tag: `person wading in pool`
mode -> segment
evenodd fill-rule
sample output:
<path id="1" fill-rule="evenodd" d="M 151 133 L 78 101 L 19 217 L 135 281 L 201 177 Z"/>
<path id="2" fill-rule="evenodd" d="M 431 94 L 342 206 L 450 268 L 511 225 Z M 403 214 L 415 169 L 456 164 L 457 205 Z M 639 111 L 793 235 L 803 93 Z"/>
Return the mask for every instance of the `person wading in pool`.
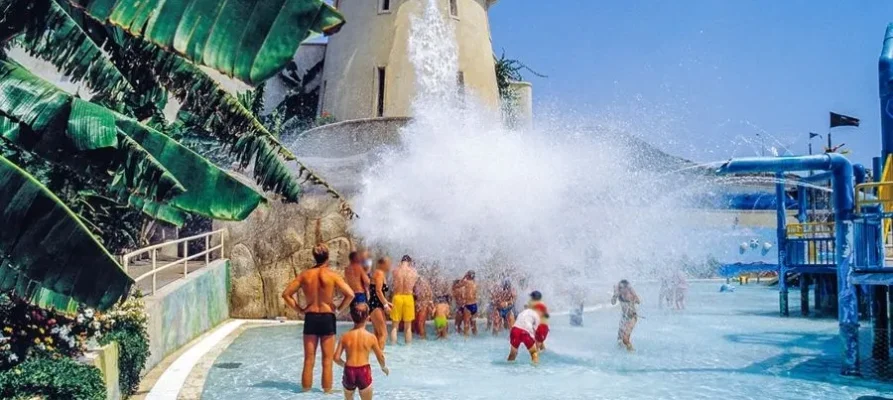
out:
<path id="1" fill-rule="evenodd" d="M 413 290 L 418 279 L 418 274 L 412 264 L 412 260 L 410 256 L 404 255 L 399 266 L 393 271 L 393 288 L 394 294 L 391 312 L 392 327 L 391 332 L 391 342 L 396 344 L 399 324 L 403 323 L 405 343 L 410 344 L 412 340 L 412 323 L 415 319 L 415 304 L 413 294 Z"/>
<path id="2" fill-rule="evenodd" d="M 491 292 L 491 301 L 493 308 L 490 318 L 492 322 L 492 331 L 493 335 L 497 335 L 503 328 L 510 329 L 514 324 L 515 320 L 514 309 L 514 305 L 517 299 L 517 294 L 509 279 L 504 279 L 499 286 L 495 287 Z"/>
<path id="3" fill-rule="evenodd" d="M 325 244 L 318 244 L 313 250 L 313 255 L 316 265 L 312 268 L 301 272 L 286 288 L 282 296 L 288 306 L 304 316 L 303 338 L 304 362 L 301 382 L 304 391 L 309 391 L 312 385 L 314 364 L 318 345 L 322 347 L 322 388 L 327 393 L 331 392 L 333 383 L 332 366 L 334 357 L 336 326 L 336 314 L 342 312 L 349 307 L 354 297 L 354 292 L 338 273 L 331 270 L 329 266 L 329 251 Z M 344 299 L 336 309 L 334 302 L 334 293 L 336 288 L 343 293 Z M 301 307 L 298 302 L 297 295 L 300 289 L 308 305 Z"/>
<path id="4" fill-rule="evenodd" d="M 476 337 L 477 333 L 477 327 L 475 319 L 474 319 L 478 311 L 477 298 L 477 285 L 475 282 L 475 271 L 468 271 L 462 280 L 462 295 L 464 307 L 463 317 L 464 329 L 464 335 L 469 337 L 469 329 Z"/>
<path id="5" fill-rule="evenodd" d="M 455 280 L 452 285 L 451 290 L 452 298 L 454 299 L 456 307 L 455 317 L 456 333 L 461 334 L 463 333 L 464 311 L 464 284 L 462 280 Z"/>
<path id="6" fill-rule="evenodd" d="M 345 280 L 354 292 L 354 298 L 352 306 L 362 303 L 367 303 L 368 299 L 368 290 L 370 286 L 371 280 L 363 265 L 364 261 L 361 257 L 361 253 L 354 251 L 349 254 L 349 264 L 344 273 Z"/>
<path id="7" fill-rule="evenodd" d="M 354 306 L 351 310 L 351 318 L 354 323 L 354 328 L 343 335 L 337 345 L 335 363 L 344 368 L 342 382 L 345 391 L 344 398 L 350 400 L 354 399 L 354 392 L 359 390 L 361 400 L 371 400 L 373 396 L 372 381 L 372 371 L 369 362 L 370 351 L 374 353 L 383 373 L 388 376 L 389 370 L 385 363 L 385 357 L 376 337 L 366 331 L 366 325 L 369 314 L 367 304 L 361 303 Z M 347 352 L 347 360 L 342 359 L 342 354 Z"/>
<path id="8" fill-rule="evenodd" d="M 613 296 L 611 302 L 612 305 L 620 302 L 622 313 L 618 331 L 618 346 L 623 346 L 629 351 L 634 351 L 631 341 L 631 334 L 637 322 L 638 317 L 637 312 L 637 305 L 641 301 L 627 280 L 622 280 L 615 286 Z"/>
<path id="9" fill-rule="evenodd" d="M 384 349 L 387 339 L 387 330 L 386 319 L 391 310 L 392 306 L 388 301 L 387 294 L 389 289 L 386 283 L 386 277 L 391 268 L 391 260 L 387 257 L 382 257 L 377 262 L 376 268 L 373 272 L 369 292 L 369 299 L 368 303 L 371 310 L 371 318 L 375 335 L 378 339 L 380 347 Z"/>
<path id="10" fill-rule="evenodd" d="M 424 277 L 420 276 L 417 281 L 413 290 L 416 304 L 416 316 L 414 324 L 414 329 L 421 339 L 427 339 L 426 324 L 427 320 L 434 313 L 434 294 L 431 286 L 428 280 Z"/>

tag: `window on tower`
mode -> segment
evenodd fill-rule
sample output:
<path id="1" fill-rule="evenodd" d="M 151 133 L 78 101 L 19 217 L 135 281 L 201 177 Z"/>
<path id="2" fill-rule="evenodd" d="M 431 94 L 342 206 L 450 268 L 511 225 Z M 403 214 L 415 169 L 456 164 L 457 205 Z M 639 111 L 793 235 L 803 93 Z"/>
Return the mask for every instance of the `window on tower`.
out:
<path id="1" fill-rule="evenodd" d="M 457 1 L 459 0 L 449 0 L 450 14 L 450 15 L 454 17 L 458 17 L 458 8 Z"/>
<path id="2" fill-rule="evenodd" d="M 377 80 L 377 90 L 376 113 L 376 117 L 383 117 L 385 109 L 385 101 L 386 67 L 378 67 L 376 76 Z"/>
<path id="3" fill-rule="evenodd" d="M 391 8 L 391 0 L 379 0 L 380 7 L 379 11 L 382 12 L 390 12 Z"/>
<path id="4" fill-rule="evenodd" d="M 465 91 L 465 81 L 464 72 L 460 71 L 459 71 L 457 75 L 457 87 L 458 93 L 461 99 L 464 99 Z"/>

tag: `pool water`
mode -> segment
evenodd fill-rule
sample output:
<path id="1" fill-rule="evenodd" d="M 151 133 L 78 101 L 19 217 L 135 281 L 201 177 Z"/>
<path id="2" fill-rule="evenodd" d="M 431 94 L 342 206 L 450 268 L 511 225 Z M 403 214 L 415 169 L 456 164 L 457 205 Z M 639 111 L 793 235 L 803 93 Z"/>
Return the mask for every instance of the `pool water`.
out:
<path id="1" fill-rule="evenodd" d="M 836 321 L 829 319 L 778 318 L 776 290 L 754 285 L 741 287 L 734 293 L 718 293 L 719 283 L 702 283 L 691 286 L 687 311 L 658 310 L 650 289 L 641 289 L 646 304 L 640 310 L 642 316 L 632 338 L 638 351 L 630 354 L 615 347 L 619 308 L 609 308 L 585 314 L 584 327 L 570 327 L 566 316 L 553 316 L 548 346 L 538 367 L 531 366 L 524 350 L 515 364 L 504 362 L 508 351 L 507 334 L 495 338 L 488 334 L 468 339 L 453 335 L 446 341 L 415 342 L 410 346 L 387 346 L 386 355 L 391 375 L 385 378 L 373 360 L 376 398 L 400 400 L 435 399 L 522 399 L 854 399 L 864 395 L 891 395 L 893 384 L 838 376 L 839 352 Z M 302 356 L 299 326 L 289 325 L 248 329 L 220 355 L 208 375 L 202 399 L 208 400 L 301 399 L 333 398 L 319 392 L 319 363 L 312 393 L 299 393 Z M 335 365 L 335 387 L 339 390 L 341 369 Z M 796 293 L 792 293 L 791 304 L 797 304 Z"/>

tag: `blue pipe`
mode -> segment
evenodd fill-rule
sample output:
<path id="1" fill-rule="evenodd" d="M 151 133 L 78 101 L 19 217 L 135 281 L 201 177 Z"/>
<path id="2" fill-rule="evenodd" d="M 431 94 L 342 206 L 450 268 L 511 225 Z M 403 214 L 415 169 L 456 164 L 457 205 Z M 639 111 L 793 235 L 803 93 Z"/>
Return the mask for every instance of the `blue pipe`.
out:
<path id="1" fill-rule="evenodd" d="M 857 185 L 865 183 L 867 175 L 866 168 L 861 163 L 857 163 L 852 165 L 855 179 L 855 184 Z"/>
<path id="2" fill-rule="evenodd" d="M 775 190 L 776 194 L 777 238 L 778 255 L 779 299 L 780 314 L 783 316 L 789 316 L 788 297 L 788 291 L 786 277 L 785 259 L 786 249 L 786 220 L 784 176 L 784 172 L 776 172 L 775 176 L 776 178 Z"/>
<path id="3" fill-rule="evenodd" d="M 873 178 L 875 183 L 881 182 L 883 172 L 882 171 L 883 167 L 880 157 L 872 157 L 872 168 Z"/>
<path id="4" fill-rule="evenodd" d="M 803 223 L 807 222 L 808 216 L 808 193 L 805 186 L 801 185 L 797 187 L 798 191 L 798 212 L 797 216 L 798 222 Z"/>
<path id="5" fill-rule="evenodd" d="M 781 158 L 750 158 L 732 159 L 718 169 L 718 173 L 728 174 L 733 173 L 777 172 L 820 170 L 833 172 L 832 183 L 834 202 L 835 236 L 835 252 L 837 268 L 839 333 L 844 346 L 841 374 L 846 375 L 859 375 L 858 336 L 859 326 L 857 300 L 854 288 L 849 279 L 853 271 L 853 234 L 852 230 L 854 207 L 854 177 L 852 164 L 843 155 L 833 153 L 819 155 L 787 157 Z"/>
<path id="6" fill-rule="evenodd" d="M 879 90 L 880 100 L 882 144 L 881 163 L 885 163 L 888 157 L 893 151 L 893 22 L 887 26 L 887 28 L 884 41 L 878 64 L 879 76 Z"/>

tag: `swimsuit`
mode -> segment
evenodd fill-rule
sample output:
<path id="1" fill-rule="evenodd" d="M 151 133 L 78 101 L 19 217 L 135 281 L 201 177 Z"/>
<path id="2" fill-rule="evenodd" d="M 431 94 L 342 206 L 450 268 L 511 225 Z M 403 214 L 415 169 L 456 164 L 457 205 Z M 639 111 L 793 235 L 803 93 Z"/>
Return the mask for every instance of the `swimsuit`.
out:
<path id="1" fill-rule="evenodd" d="M 434 318 L 434 325 L 436 329 L 439 329 L 446 328 L 448 323 L 447 318 L 444 316 L 438 316 Z"/>
<path id="2" fill-rule="evenodd" d="M 415 301 L 412 294 L 395 294 L 393 298 L 393 307 L 391 311 L 391 320 L 394 322 L 412 322 L 415 318 Z"/>
<path id="3" fill-rule="evenodd" d="M 306 313 L 304 317 L 303 335 L 328 336 L 336 335 L 336 317 L 334 313 Z"/>
<path id="4" fill-rule="evenodd" d="M 351 306 L 355 306 L 355 305 L 368 302 L 367 297 L 365 292 L 356 292 L 358 293 L 354 293 L 354 298 L 352 302 L 351 301 Z"/>
<path id="5" fill-rule="evenodd" d="M 477 314 L 478 310 L 478 308 L 477 304 L 469 304 L 464 306 L 464 308 L 467 310 L 473 315 Z"/>
<path id="6" fill-rule="evenodd" d="M 369 296 L 368 300 L 368 304 L 370 308 L 370 311 L 379 308 L 384 308 L 384 303 L 378 297 L 376 289 L 374 284 L 370 284 Z M 390 290 L 385 282 L 382 286 L 382 293 L 385 294 Z"/>
<path id="7" fill-rule="evenodd" d="M 535 341 L 533 337 L 531 337 L 530 333 L 523 329 L 518 327 L 512 327 L 510 331 L 510 343 L 512 348 L 517 349 L 523 343 L 528 350 L 532 348 L 535 345 Z"/>
<path id="8" fill-rule="evenodd" d="M 535 337 L 536 342 L 540 342 L 541 343 L 545 342 L 549 332 L 549 326 L 545 324 L 542 323 L 537 327 Z"/>
<path id="9" fill-rule="evenodd" d="M 368 388 L 372 385 L 372 375 L 371 366 L 367 364 L 367 365 L 357 367 L 351 366 L 345 366 L 343 372 L 342 384 L 345 390 L 349 391 L 353 391 L 358 389 L 362 391 Z"/>
<path id="10" fill-rule="evenodd" d="M 502 319 L 504 319 L 508 317 L 509 313 L 513 312 L 513 307 L 507 307 L 509 308 L 501 309 L 497 308 L 497 311 Z"/>

